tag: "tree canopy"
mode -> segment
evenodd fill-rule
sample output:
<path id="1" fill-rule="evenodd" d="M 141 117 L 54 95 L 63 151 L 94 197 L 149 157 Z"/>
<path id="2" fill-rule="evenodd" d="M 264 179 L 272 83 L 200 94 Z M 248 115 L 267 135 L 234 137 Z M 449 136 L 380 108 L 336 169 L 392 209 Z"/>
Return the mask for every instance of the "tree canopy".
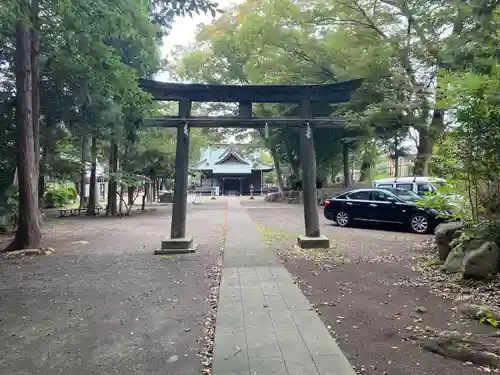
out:
<path id="1" fill-rule="evenodd" d="M 141 128 L 143 118 L 157 110 L 149 95 L 139 88 L 138 77 L 152 77 L 161 67 L 160 46 L 175 18 L 202 12 L 210 12 L 215 16 L 217 4 L 206 0 L 172 1 L 157 0 L 153 1 L 90 1 L 12 0 L 0 4 L 0 70 L 2 97 L 1 126 L 5 135 L 2 139 L 1 156 L 5 180 L 2 186 L 4 192 L 14 179 L 14 168 L 8 166 L 17 165 L 20 207 L 18 231 L 15 239 L 8 249 L 38 247 L 40 240 L 39 222 L 31 219 L 43 200 L 46 182 L 50 179 L 84 180 L 88 169 L 92 169 L 94 185 L 96 162 L 108 159 L 109 174 L 116 180 L 109 184 L 114 191 L 109 196 L 116 201 L 116 188 L 127 181 L 126 174 L 141 176 L 140 180 L 153 175 L 171 177 L 174 137 L 170 132 Z M 108 202 L 108 214 L 116 216 L 117 202 Z M 18 158 L 11 146 L 16 132 L 18 139 Z M 88 212 L 93 215 L 95 197 L 91 197 Z M 117 162 L 127 159 L 127 155 L 133 155 L 134 163 Z"/>

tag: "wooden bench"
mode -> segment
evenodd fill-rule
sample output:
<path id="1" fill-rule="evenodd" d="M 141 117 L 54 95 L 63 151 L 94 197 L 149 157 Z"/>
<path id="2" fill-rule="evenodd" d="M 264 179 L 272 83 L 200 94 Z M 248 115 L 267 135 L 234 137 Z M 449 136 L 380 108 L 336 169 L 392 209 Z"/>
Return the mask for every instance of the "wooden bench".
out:
<path id="1" fill-rule="evenodd" d="M 288 203 L 295 203 L 296 201 L 296 197 L 287 197 L 283 199 Z"/>
<path id="2" fill-rule="evenodd" d="M 81 216 L 82 212 L 87 212 L 87 208 L 73 208 L 69 209 L 59 209 L 60 217 L 77 216 Z M 106 210 L 106 208 L 96 207 L 95 208 L 95 213 L 99 215 L 101 210 Z"/>
<path id="3" fill-rule="evenodd" d="M 82 211 L 86 211 L 86 209 L 84 207 L 83 209 L 79 208 L 73 208 L 69 209 L 59 209 L 60 217 L 73 216 L 80 216 Z"/>

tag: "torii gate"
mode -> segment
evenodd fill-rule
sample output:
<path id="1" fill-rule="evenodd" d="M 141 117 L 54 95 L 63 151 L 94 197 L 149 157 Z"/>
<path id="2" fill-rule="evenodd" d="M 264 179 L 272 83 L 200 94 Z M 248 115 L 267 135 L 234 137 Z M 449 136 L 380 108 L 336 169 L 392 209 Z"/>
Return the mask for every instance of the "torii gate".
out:
<path id="1" fill-rule="evenodd" d="M 298 236 L 298 245 L 303 248 L 330 248 L 330 243 L 327 237 L 320 234 L 316 195 L 316 165 L 313 135 L 313 128 L 334 127 L 344 127 L 344 122 L 341 118 L 329 117 L 313 117 L 311 103 L 331 104 L 350 101 L 351 93 L 361 86 L 362 80 L 358 79 L 331 84 L 313 85 L 217 85 L 170 83 L 141 79 L 140 84 L 141 88 L 152 95 L 155 101 L 179 101 L 178 116 L 161 117 L 147 120 L 145 124 L 152 126 L 177 128 L 177 136 L 174 191 L 170 237 L 163 241 L 160 248 L 154 254 L 165 254 L 194 252 L 196 248 L 192 237 L 186 236 L 186 216 L 188 177 L 189 136 L 191 127 L 230 127 L 241 128 L 296 127 L 300 128 L 300 149 L 305 227 L 305 236 Z M 191 117 L 191 102 L 239 102 L 239 116 L 229 116 Z M 252 103 L 297 103 L 300 107 L 300 117 L 253 117 Z"/>

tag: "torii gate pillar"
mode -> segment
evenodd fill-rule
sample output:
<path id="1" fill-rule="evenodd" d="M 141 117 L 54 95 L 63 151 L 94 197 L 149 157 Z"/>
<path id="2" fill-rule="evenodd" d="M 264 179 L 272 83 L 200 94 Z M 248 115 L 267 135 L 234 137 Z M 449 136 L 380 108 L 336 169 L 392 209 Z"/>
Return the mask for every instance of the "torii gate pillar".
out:
<path id="1" fill-rule="evenodd" d="M 162 241 L 160 249 L 155 250 L 154 254 L 158 255 L 173 254 L 192 253 L 196 251 L 196 245 L 191 237 L 186 236 L 187 197 L 189 157 L 189 150 L 190 128 L 188 122 L 191 112 L 191 101 L 187 100 L 179 100 L 179 117 L 185 120 L 185 124 L 177 126 L 176 154 L 175 167 L 174 196 L 173 197 L 171 227 L 171 233 L 170 237 Z"/>
<path id="2" fill-rule="evenodd" d="M 299 236 L 297 240 L 298 246 L 304 249 L 315 248 L 330 248 L 330 242 L 329 238 L 320 234 L 318 207 L 317 204 L 316 179 L 316 163 L 314 146 L 313 129 L 308 119 L 312 118 L 311 104 L 309 100 L 304 99 L 301 103 L 301 117 L 304 118 L 305 126 L 300 127 L 300 154 L 302 174 L 303 201 L 305 228 L 305 236 Z"/>

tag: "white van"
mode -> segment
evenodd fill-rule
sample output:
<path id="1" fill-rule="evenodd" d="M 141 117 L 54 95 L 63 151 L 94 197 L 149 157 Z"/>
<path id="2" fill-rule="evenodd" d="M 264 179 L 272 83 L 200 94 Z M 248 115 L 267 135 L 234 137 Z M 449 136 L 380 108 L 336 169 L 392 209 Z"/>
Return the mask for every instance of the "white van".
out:
<path id="1" fill-rule="evenodd" d="M 372 182 L 372 186 L 375 188 L 393 187 L 406 189 L 412 191 L 417 194 L 421 196 L 425 196 L 425 193 L 437 190 L 438 188 L 446 183 L 446 180 L 440 178 L 430 177 L 402 177 L 400 178 L 390 178 L 375 180 Z"/>

